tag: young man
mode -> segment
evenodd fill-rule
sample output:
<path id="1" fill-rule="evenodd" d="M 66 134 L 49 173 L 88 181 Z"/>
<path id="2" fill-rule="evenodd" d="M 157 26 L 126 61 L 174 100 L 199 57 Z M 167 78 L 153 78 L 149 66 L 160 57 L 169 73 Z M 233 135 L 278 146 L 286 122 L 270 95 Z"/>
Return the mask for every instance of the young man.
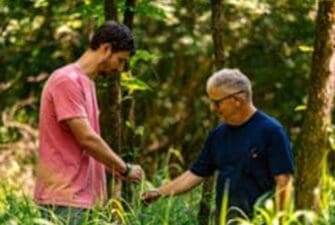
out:
<path id="1" fill-rule="evenodd" d="M 138 182 L 142 179 L 143 173 L 142 168 L 138 165 L 131 165 L 122 160 L 106 143 L 99 134 L 99 111 L 97 102 L 94 78 L 101 74 L 107 75 L 122 71 L 126 62 L 134 51 L 134 41 L 130 31 L 126 26 L 110 21 L 100 27 L 96 32 L 90 42 L 90 46 L 78 60 L 55 71 L 49 78 L 43 89 L 40 108 L 39 135 L 40 143 L 36 185 L 34 199 L 37 204 L 53 210 L 61 217 L 69 216 L 70 224 L 80 224 L 86 211 L 97 205 L 103 204 L 106 199 L 106 187 L 105 170 L 117 173 L 132 181 Z"/>
<path id="2" fill-rule="evenodd" d="M 278 208 L 283 208 L 288 198 L 292 184 L 293 158 L 289 140 L 283 127 L 278 121 L 255 108 L 252 101 L 252 91 L 249 79 L 238 70 L 224 69 L 212 75 L 207 82 L 207 89 L 212 111 L 216 113 L 223 123 L 210 132 L 203 149 L 198 158 L 191 168 L 172 181 L 153 190 L 142 193 L 142 199 L 145 204 L 149 204 L 162 196 L 169 196 L 181 194 L 200 184 L 205 178 L 211 175 L 217 170 L 218 174 L 216 190 L 216 202 L 219 213 L 221 206 L 225 184 L 229 184 L 228 207 L 234 206 L 240 208 L 251 217 L 253 206 L 258 197 L 272 189 L 276 189 L 276 204 Z M 228 215 L 228 219 L 237 216 L 233 213 Z"/>

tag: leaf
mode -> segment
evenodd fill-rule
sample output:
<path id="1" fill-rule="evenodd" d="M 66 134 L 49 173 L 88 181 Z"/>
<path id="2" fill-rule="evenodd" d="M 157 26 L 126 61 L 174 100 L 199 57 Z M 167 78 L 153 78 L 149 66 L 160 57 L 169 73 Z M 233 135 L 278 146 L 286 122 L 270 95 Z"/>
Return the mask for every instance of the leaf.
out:
<path id="1" fill-rule="evenodd" d="M 298 47 L 301 52 L 308 53 L 313 52 L 313 47 L 305 45 L 301 45 Z"/>
<path id="2" fill-rule="evenodd" d="M 140 61 L 148 62 L 154 60 L 158 58 L 157 55 L 155 55 L 145 50 L 137 50 L 135 55 L 131 58 L 130 63 L 130 68 L 134 68 L 136 64 Z"/>
<path id="3" fill-rule="evenodd" d="M 40 8 L 47 7 L 49 3 L 48 2 L 47 0 L 35 0 L 34 3 L 34 7 L 36 8 Z"/>
<path id="4" fill-rule="evenodd" d="M 328 138 L 330 144 L 331 150 L 335 150 L 335 140 L 334 136 L 329 136 L 329 140 Z"/>
<path id="5" fill-rule="evenodd" d="M 161 20 L 166 18 L 166 14 L 163 8 L 155 4 L 149 0 L 143 0 L 139 2 L 136 7 L 136 13 L 139 15 L 155 19 L 160 20 Z"/>
<path id="6" fill-rule="evenodd" d="M 145 135 L 144 134 L 144 126 L 138 126 L 135 131 L 135 134 L 141 136 Z"/>
<path id="7" fill-rule="evenodd" d="M 181 163 L 184 163 L 184 160 L 180 150 L 172 148 L 170 150 L 171 154 L 175 156 Z"/>
<path id="8" fill-rule="evenodd" d="M 146 83 L 141 80 L 137 78 L 132 76 L 130 71 L 126 72 L 123 72 L 121 75 L 121 86 L 127 89 L 131 92 L 138 91 L 144 91 L 151 90 L 151 89 Z"/>
<path id="9" fill-rule="evenodd" d="M 306 105 L 300 105 L 298 106 L 293 110 L 298 111 L 304 111 L 308 108 L 307 107 Z"/>
<path id="10" fill-rule="evenodd" d="M 135 128 L 134 127 L 134 124 L 128 120 L 127 120 L 125 124 L 127 125 L 125 126 L 131 129 Z"/>
<path id="11" fill-rule="evenodd" d="M 34 218 L 33 220 L 34 224 L 39 225 L 53 225 L 55 224 L 45 219 L 41 218 Z"/>

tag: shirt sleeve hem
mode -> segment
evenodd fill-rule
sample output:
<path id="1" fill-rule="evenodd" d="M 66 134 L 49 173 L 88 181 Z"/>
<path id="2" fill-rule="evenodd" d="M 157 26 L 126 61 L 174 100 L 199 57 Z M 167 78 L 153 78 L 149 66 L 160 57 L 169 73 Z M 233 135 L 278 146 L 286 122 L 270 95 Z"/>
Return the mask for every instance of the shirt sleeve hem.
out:
<path id="1" fill-rule="evenodd" d="M 59 122 L 61 122 L 69 119 L 82 118 L 87 118 L 87 115 L 83 114 L 75 114 L 73 115 L 66 115 L 61 117 L 56 120 Z"/>
<path id="2" fill-rule="evenodd" d="M 275 176 L 283 174 L 294 174 L 294 170 L 292 169 L 288 169 L 286 170 L 280 170 L 272 172 L 272 175 Z"/>
<path id="3" fill-rule="evenodd" d="M 196 175 L 202 177 L 207 177 L 212 175 L 212 173 L 205 173 L 198 171 L 194 168 L 190 168 L 190 171 Z"/>

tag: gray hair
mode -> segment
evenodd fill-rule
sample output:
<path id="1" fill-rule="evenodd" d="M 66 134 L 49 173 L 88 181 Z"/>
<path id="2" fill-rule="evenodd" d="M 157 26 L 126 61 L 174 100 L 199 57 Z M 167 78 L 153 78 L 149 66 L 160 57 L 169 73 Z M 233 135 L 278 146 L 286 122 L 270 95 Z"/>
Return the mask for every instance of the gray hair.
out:
<path id="1" fill-rule="evenodd" d="M 211 88 L 222 88 L 225 92 L 232 93 L 238 91 L 243 91 L 246 95 L 247 100 L 250 102 L 252 101 L 252 94 L 251 83 L 247 76 L 243 74 L 240 70 L 236 69 L 222 69 L 222 70 L 215 72 L 207 81 L 207 91 L 208 93 Z"/>

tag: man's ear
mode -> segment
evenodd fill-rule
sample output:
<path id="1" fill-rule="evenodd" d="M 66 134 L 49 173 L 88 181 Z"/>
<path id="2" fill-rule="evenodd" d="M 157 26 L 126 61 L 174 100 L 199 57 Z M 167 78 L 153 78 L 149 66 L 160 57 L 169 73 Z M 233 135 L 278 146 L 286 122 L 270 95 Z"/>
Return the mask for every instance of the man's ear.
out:
<path id="1" fill-rule="evenodd" d="M 104 44 L 101 44 L 100 48 L 102 48 L 103 52 L 107 52 L 106 53 L 110 51 L 111 53 L 112 49 L 112 46 L 111 45 L 107 43 L 102 43 Z"/>
<path id="2" fill-rule="evenodd" d="M 99 50 L 99 52 L 100 50 L 103 56 L 103 58 L 108 58 L 110 55 L 112 51 L 112 47 L 111 45 L 107 43 L 104 43 L 100 45 Z"/>

